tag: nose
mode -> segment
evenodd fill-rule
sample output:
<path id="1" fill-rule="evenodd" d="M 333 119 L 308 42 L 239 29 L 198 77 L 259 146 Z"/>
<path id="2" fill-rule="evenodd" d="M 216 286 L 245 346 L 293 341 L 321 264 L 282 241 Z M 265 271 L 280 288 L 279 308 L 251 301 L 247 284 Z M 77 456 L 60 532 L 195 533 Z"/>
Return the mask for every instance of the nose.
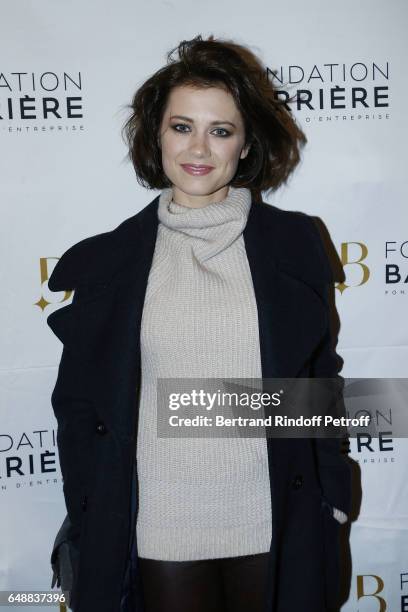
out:
<path id="1" fill-rule="evenodd" d="M 202 159 L 208 158 L 210 153 L 208 144 L 207 135 L 205 134 L 196 133 L 191 135 L 190 140 L 190 144 L 189 148 L 190 152 L 193 156 L 197 158 Z"/>

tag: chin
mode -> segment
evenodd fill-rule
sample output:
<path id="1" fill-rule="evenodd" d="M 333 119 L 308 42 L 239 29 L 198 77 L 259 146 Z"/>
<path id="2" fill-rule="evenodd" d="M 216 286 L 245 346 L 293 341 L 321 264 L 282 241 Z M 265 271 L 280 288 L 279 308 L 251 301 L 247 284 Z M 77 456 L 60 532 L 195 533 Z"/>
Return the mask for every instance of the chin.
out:
<path id="1" fill-rule="evenodd" d="M 193 180 L 194 181 L 189 181 L 188 184 L 180 185 L 175 184 L 174 187 L 183 192 L 189 195 L 194 196 L 201 196 L 208 195 L 222 188 L 216 185 L 204 184 L 196 184 L 198 183 L 197 179 Z"/>

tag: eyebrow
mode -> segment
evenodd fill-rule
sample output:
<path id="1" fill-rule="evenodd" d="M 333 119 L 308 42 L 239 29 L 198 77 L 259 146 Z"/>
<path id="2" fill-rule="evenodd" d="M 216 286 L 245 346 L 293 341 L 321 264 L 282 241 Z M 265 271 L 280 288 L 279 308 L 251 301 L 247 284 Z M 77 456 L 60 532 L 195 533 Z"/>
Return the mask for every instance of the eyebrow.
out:
<path id="1" fill-rule="evenodd" d="M 215 125 L 228 124 L 236 128 L 236 126 L 233 122 L 225 120 L 225 121 L 220 120 L 216 120 L 211 122 L 211 125 Z M 193 119 L 190 118 L 186 116 L 180 115 L 174 115 L 169 118 L 171 119 L 176 118 L 184 120 L 193 123 Z"/>

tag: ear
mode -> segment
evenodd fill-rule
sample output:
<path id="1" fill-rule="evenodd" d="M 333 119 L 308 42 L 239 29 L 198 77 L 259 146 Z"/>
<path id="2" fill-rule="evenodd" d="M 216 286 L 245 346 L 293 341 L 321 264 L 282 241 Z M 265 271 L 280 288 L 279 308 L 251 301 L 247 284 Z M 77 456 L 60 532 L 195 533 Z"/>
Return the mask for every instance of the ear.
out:
<path id="1" fill-rule="evenodd" d="M 243 148 L 240 155 L 240 159 L 244 159 L 248 155 L 251 145 L 252 144 L 248 144 L 247 146 Z"/>

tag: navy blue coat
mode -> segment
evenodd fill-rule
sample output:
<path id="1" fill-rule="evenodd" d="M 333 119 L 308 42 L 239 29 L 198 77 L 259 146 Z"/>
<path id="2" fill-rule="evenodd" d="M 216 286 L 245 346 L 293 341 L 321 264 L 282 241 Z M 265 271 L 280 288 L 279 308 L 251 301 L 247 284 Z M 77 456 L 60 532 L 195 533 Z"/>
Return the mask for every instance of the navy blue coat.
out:
<path id="1" fill-rule="evenodd" d="M 73 552 L 74 582 L 72 606 L 75 612 L 144 612 L 143 593 L 139 570 L 135 530 L 138 502 L 138 486 L 136 456 L 140 362 L 140 325 L 145 292 L 157 234 L 158 195 L 146 207 L 111 231 L 86 238 L 69 248 L 59 260 L 49 280 L 51 291 L 75 290 L 73 302 L 51 313 L 46 321 L 64 345 L 51 401 L 58 425 L 57 439 L 67 513 L 67 537 Z M 333 277 L 316 225 L 308 214 L 285 211 L 254 198 L 243 234 L 257 302 L 262 372 L 263 377 L 338 377 L 339 363 L 329 319 L 329 296 Z M 339 584 L 339 524 L 331 513 L 332 505 L 349 514 L 351 501 L 350 468 L 348 461 L 341 453 L 339 439 L 286 438 L 267 438 L 272 508 L 272 537 L 269 558 L 269 585 L 264 612 L 326 612 L 336 603 Z"/>

